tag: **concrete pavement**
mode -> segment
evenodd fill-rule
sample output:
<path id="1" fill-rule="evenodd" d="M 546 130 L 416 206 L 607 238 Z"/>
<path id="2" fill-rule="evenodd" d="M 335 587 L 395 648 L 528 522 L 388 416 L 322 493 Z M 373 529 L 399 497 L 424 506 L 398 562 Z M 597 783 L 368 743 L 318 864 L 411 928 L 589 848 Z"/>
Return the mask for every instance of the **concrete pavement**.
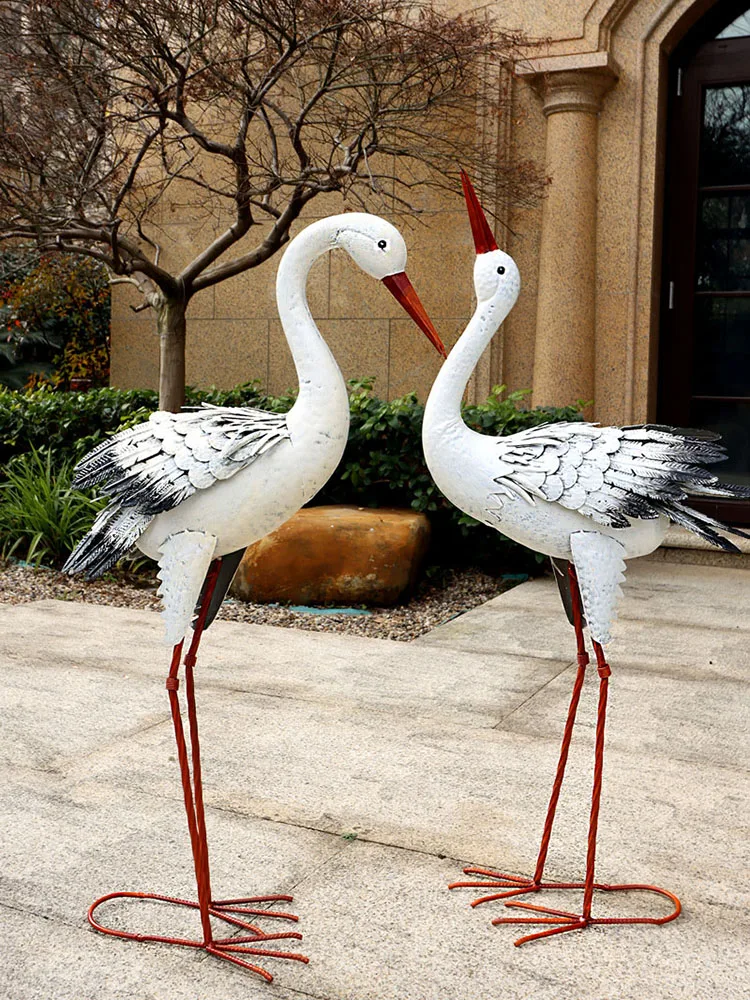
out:
<path id="1" fill-rule="evenodd" d="M 532 869 L 573 677 L 573 640 L 552 581 L 531 581 L 409 644 L 220 621 L 207 633 L 197 671 L 209 839 L 216 896 L 293 891 L 310 965 L 268 962 L 277 979 L 272 986 L 200 953 L 104 938 L 89 929 L 84 914 L 93 897 L 119 888 L 192 894 L 191 862 L 164 684 L 167 657 L 154 613 L 50 601 L 0 609 L 0 997 L 4 1000 L 167 1000 L 260 997 L 288 1000 L 684 1000 L 750 997 L 750 885 L 748 875 L 750 572 L 643 562 L 632 565 L 610 659 L 613 671 L 599 854 L 601 880 L 655 882 L 681 896 L 685 915 L 665 927 L 595 928 L 514 949 L 514 928 L 489 925 L 500 904 L 470 909 L 471 892 L 448 892 L 445 887 L 468 861 L 526 873 Z M 584 860 L 596 697 L 595 673 L 585 687 L 549 859 L 549 876 L 578 879 Z M 196 933 L 181 914 L 118 910 L 115 903 L 107 915 L 127 926 Z M 599 904 L 619 912 L 665 912 L 658 902 L 633 897 Z"/>

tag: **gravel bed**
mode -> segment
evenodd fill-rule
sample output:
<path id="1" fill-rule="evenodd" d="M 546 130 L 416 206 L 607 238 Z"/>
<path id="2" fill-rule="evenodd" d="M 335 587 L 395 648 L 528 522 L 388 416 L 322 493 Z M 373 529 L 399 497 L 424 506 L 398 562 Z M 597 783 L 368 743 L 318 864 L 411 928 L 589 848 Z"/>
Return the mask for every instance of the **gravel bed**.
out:
<path id="1" fill-rule="evenodd" d="M 495 577 L 474 569 L 447 572 L 434 581 L 424 580 L 408 604 L 391 608 L 372 608 L 368 614 L 313 613 L 294 610 L 286 606 L 246 603 L 229 599 L 223 605 L 218 617 L 227 620 L 305 629 L 314 631 L 339 632 L 392 640 L 409 641 L 445 622 L 483 603 L 519 582 L 519 578 Z M 112 579 L 97 580 L 90 583 L 68 577 L 53 570 L 17 565 L 0 566 L 0 604 L 17 604 L 46 599 L 70 600 L 105 605 L 158 610 L 160 605 L 153 585 L 138 586 Z"/>

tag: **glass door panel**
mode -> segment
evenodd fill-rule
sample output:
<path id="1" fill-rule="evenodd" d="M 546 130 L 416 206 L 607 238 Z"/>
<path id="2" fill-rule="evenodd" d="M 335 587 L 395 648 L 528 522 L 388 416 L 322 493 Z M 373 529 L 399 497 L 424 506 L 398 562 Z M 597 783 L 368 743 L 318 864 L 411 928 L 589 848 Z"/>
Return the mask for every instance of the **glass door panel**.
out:
<path id="1" fill-rule="evenodd" d="M 719 433 L 728 452 L 728 460 L 713 470 L 719 473 L 722 480 L 729 482 L 750 485 L 750 401 L 734 401 L 723 399 L 707 399 L 693 398 L 691 410 L 694 425 Z"/>
<path id="2" fill-rule="evenodd" d="M 693 395 L 701 397 L 710 396 L 750 397 L 750 298 L 698 297 L 696 305 L 696 340 L 693 353 L 693 374 L 692 385 Z"/>
<path id="3" fill-rule="evenodd" d="M 746 184 L 750 170 L 750 83 L 738 85 L 705 88 L 703 118 L 700 145 L 700 185 Z"/>
<path id="4" fill-rule="evenodd" d="M 750 11 L 743 12 L 721 31 L 716 36 L 717 39 L 724 39 L 745 37 L 750 36 Z"/>
<path id="5" fill-rule="evenodd" d="M 698 244 L 696 286 L 696 293 L 711 291 L 750 291 L 750 194 L 740 193 L 734 194 L 702 194 L 698 227 Z"/>
<path id="6" fill-rule="evenodd" d="M 706 86 L 703 91 L 703 108 L 699 146 L 697 246 L 696 250 L 693 363 L 690 410 L 691 424 L 720 432 L 727 446 L 730 459 L 716 470 L 727 481 L 750 483 L 750 82 L 721 86 Z"/>

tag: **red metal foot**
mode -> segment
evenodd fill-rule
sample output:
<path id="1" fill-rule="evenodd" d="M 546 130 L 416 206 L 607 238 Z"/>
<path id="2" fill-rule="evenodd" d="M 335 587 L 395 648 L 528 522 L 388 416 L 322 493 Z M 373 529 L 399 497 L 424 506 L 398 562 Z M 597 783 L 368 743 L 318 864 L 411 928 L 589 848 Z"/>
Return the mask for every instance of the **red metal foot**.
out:
<path id="1" fill-rule="evenodd" d="M 593 890 L 608 892 L 642 891 L 656 893 L 668 899 L 673 905 L 673 911 L 662 917 L 595 917 L 511 899 L 508 897 L 547 890 L 571 890 L 584 891 L 587 883 L 535 882 L 529 878 L 512 875 L 474 866 L 464 868 L 464 874 L 482 876 L 482 881 L 465 881 L 453 883 L 448 888 L 496 888 L 502 891 L 481 896 L 472 902 L 472 906 L 498 900 L 508 900 L 504 906 L 533 912 L 540 916 L 496 917 L 491 921 L 493 925 L 510 924 L 555 925 L 547 929 L 523 936 L 513 943 L 517 946 L 535 940 L 574 930 L 580 930 L 593 925 L 642 924 L 661 925 L 676 919 L 681 913 L 681 901 L 672 893 L 662 888 L 645 884 L 615 884 L 593 883 Z"/>
<path id="2" fill-rule="evenodd" d="M 483 903 L 504 899 L 529 892 L 537 891 L 541 886 L 528 877 L 511 875 L 476 866 L 468 866 L 463 869 L 464 875 L 478 875 L 483 877 L 480 881 L 459 881 L 449 884 L 448 889 L 467 888 L 497 888 L 503 891 L 482 896 L 472 901 L 471 906 L 475 907 Z"/>
<path id="3" fill-rule="evenodd" d="M 298 953 L 269 949 L 266 943 L 287 939 L 302 940 L 302 934 L 296 931 L 267 933 L 258 925 L 242 918 L 250 916 L 279 919 L 297 922 L 298 916 L 283 911 L 259 908 L 256 904 L 294 901 L 292 896 L 279 894 L 214 901 L 209 906 L 209 915 L 247 933 L 231 937 L 202 940 L 172 937 L 155 934 L 144 934 L 111 928 L 99 923 L 94 914 L 99 906 L 114 899 L 150 900 L 200 910 L 198 902 L 158 894 L 126 891 L 110 893 L 96 900 L 88 910 L 88 922 L 96 930 L 108 935 L 143 942 L 155 942 L 202 949 L 213 955 L 250 970 L 270 983 L 274 978 L 265 968 L 241 958 L 245 955 L 284 959 L 308 963 L 309 959 Z"/>

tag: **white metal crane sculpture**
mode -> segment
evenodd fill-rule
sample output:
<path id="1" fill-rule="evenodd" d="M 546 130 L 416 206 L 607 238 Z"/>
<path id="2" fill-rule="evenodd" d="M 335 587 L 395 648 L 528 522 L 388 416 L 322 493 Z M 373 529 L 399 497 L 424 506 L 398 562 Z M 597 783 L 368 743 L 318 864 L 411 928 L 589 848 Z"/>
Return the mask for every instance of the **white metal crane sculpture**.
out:
<path id="1" fill-rule="evenodd" d="M 370 214 L 352 213 L 322 219 L 308 226 L 289 244 L 279 266 L 276 285 L 278 310 L 299 378 L 299 396 L 290 411 L 283 415 L 247 408 L 206 406 L 182 413 L 156 412 L 145 423 L 118 434 L 97 447 L 77 465 L 74 483 L 82 488 L 99 484 L 111 500 L 63 567 L 68 573 L 85 572 L 90 579 L 106 571 L 134 545 L 158 562 L 167 642 L 174 647 L 167 681 L 198 890 L 197 903 L 149 893 L 112 893 L 96 901 L 89 910 L 89 921 L 99 931 L 133 939 L 171 943 L 198 948 L 254 971 L 270 982 L 271 974 L 246 958 L 260 956 L 308 961 L 304 956 L 267 948 L 269 942 L 302 936 L 296 932 L 268 934 L 247 918 L 260 916 L 296 920 L 296 916 L 263 908 L 265 904 L 293 899 L 286 894 L 219 901 L 212 898 L 204 812 L 193 672 L 201 634 L 215 616 L 246 547 L 278 527 L 317 493 L 337 467 L 347 442 L 349 415 L 347 387 L 334 358 L 314 322 L 306 298 L 307 277 L 313 262 L 324 253 L 340 247 L 369 275 L 382 281 L 445 358 L 444 348 L 405 273 L 406 247 L 400 234 L 390 223 Z M 103 926 L 95 916 L 96 908 L 109 899 L 127 897 L 145 898 L 198 909 L 204 938 L 193 940 L 132 933 Z M 198 604 L 198 613 L 184 665 L 191 751 L 189 761 L 177 691 L 183 644 Z M 237 936 L 216 938 L 210 919 L 224 920 Z"/>
<path id="2" fill-rule="evenodd" d="M 600 884 L 594 881 L 597 831 L 601 789 L 609 667 L 602 646 L 608 642 L 627 559 L 653 552 L 663 539 L 671 519 L 723 549 L 738 551 L 719 531 L 726 530 L 748 537 L 684 505 L 689 497 L 737 497 L 750 495 L 750 489 L 722 484 L 704 466 L 726 457 L 716 435 L 652 425 L 617 428 L 582 422 L 547 424 L 504 437 L 485 436 L 468 428 L 461 417 L 461 403 L 467 382 L 487 345 L 512 308 L 520 291 L 520 275 L 512 258 L 499 249 L 467 175 L 461 175 L 477 253 L 473 275 L 478 307 L 435 380 L 424 413 L 423 444 L 427 464 L 438 487 L 453 504 L 479 521 L 552 559 L 566 610 L 577 635 L 578 668 L 534 876 L 529 878 L 471 866 L 463 871 L 481 880 L 455 883 L 450 888 L 469 887 L 498 890 L 475 900 L 472 905 L 550 889 L 583 889 L 582 911 L 572 912 L 513 900 L 505 905 L 525 910 L 525 915 L 496 918 L 493 923 L 543 924 L 546 929 L 521 937 L 516 944 L 601 923 L 664 923 L 680 915 L 680 902 L 673 894 L 653 886 Z M 585 878 L 581 883 L 544 882 L 544 867 L 588 656 L 582 631 L 587 622 L 592 639 L 600 681 L 595 747 L 595 762 Z M 652 890 L 670 899 L 674 908 L 666 917 L 592 917 L 593 890 L 621 891 L 631 889 Z"/>

